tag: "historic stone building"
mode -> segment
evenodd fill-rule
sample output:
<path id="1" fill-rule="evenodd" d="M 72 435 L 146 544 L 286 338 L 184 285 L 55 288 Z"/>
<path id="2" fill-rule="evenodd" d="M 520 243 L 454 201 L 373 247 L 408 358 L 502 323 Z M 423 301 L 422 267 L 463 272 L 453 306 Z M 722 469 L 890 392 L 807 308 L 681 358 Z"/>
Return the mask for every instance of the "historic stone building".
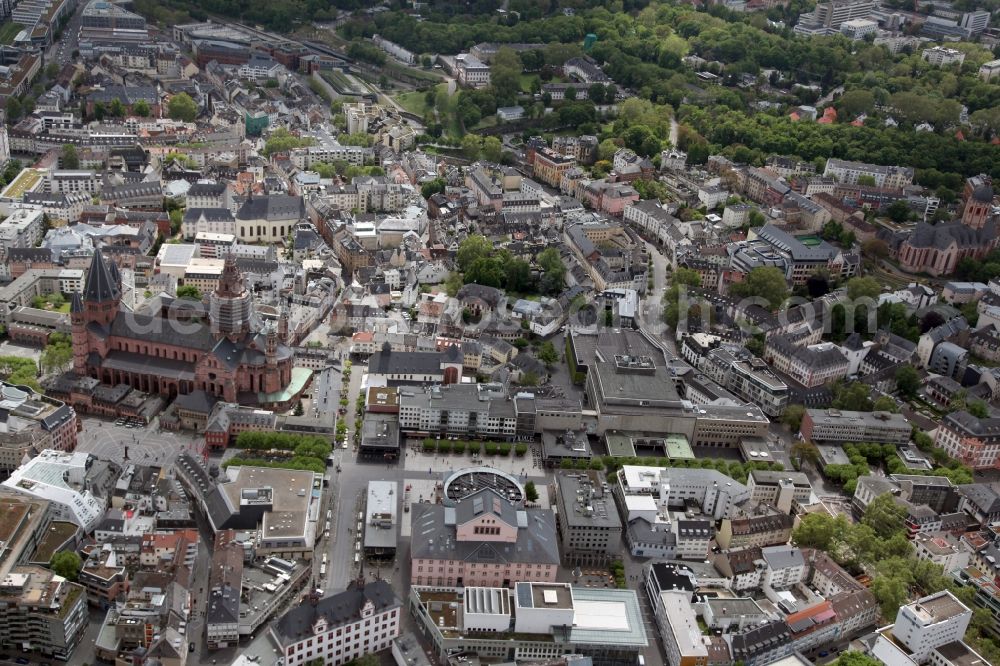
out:
<path id="1" fill-rule="evenodd" d="M 118 268 L 96 251 L 82 294 L 74 293 L 71 310 L 74 373 L 80 377 L 92 377 L 109 386 L 124 385 L 168 398 L 201 390 L 228 402 L 286 409 L 296 402 L 311 377 L 311 370 L 293 367 L 293 353 L 280 340 L 286 339 L 288 322 L 284 312 L 277 323 L 263 321 L 255 311 L 252 294 L 247 290 L 233 256 L 227 256 L 218 288 L 210 294 L 207 305 L 198 302 L 181 309 L 173 299 L 161 299 L 145 311 L 131 312 L 121 308 L 121 288 Z"/>

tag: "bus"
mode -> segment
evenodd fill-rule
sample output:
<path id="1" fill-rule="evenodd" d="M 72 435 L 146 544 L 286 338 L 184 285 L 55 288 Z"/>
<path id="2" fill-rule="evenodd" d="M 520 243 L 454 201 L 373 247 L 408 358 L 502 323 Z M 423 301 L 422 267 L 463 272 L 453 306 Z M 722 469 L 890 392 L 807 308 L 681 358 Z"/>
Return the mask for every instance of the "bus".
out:
<path id="1" fill-rule="evenodd" d="M 323 565 L 327 564 L 328 560 L 328 555 L 327 553 L 323 553 L 322 559 L 322 563 Z"/>
<path id="2" fill-rule="evenodd" d="M 322 564 L 320 568 L 320 575 L 321 577 L 325 577 L 326 573 L 326 564 Z"/>

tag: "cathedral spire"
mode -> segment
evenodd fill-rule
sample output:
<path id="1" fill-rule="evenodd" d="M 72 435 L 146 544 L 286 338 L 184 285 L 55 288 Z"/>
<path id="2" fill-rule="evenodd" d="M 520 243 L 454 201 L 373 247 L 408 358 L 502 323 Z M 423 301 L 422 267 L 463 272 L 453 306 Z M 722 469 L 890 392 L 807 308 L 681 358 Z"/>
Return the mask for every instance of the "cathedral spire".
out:
<path id="1" fill-rule="evenodd" d="M 229 298 L 234 298 L 243 295 L 245 290 L 243 282 L 243 277 L 236 263 L 235 255 L 230 251 L 226 256 L 223 269 L 216 292 L 220 297 Z"/>
<path id="2" fill-rule="evenodd" d="M 88 272 L 84 290 L 83 300 L 91 302 L 119 301 L 121 297 L 121 290 L 119 282 L 116 277 L 117 271 L 110 268 L 99 247 L 95 251 L 90 268 Z"/>

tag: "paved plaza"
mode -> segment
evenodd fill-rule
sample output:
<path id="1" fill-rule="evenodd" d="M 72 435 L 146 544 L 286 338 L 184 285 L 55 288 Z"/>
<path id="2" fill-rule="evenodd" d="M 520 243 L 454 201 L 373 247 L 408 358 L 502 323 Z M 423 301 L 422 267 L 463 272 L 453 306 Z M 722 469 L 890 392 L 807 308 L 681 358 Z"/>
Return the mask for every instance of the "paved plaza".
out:
<path id="1" fill-rule="evenodd" d="M 172 464 L 179 453 L 185 450 L 200 451 L 205 443 L 203 437 L 187 432 L 177 432 L 159 431 L 153 426 L 142 428 L 128 428 L 116 425 L 113 420 L 90 417 L 82 417 L 83 430 L 78 434 L 77 450 L 94 454 L 100 458 L 113 461 L 119 464 L 123 462 L 127 446 L 129 461 L 142 464 L 162 465 Z"/>

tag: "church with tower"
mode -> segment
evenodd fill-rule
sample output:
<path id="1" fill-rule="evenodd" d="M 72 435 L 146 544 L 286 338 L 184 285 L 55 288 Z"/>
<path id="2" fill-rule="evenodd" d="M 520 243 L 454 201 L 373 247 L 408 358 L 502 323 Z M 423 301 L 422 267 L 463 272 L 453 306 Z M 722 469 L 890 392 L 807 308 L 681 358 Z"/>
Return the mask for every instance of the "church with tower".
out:
<path id="1" fill-rule="evenodd" d="M 121 304 L 121 277 L 116 265 L 96 251 L 82 293 L 73 294 L 71 307 L 73 374 L 80 378 L 89 378 L 109 387 L 123 386 L 168 398 L 200 391 L 227 402 L 282 411 L 293 407 L 310 381 L 311 370 L 293 367 L 293 352 L 286 344 L 288 321 L 284 310 L 278 320 L 265 321 L 255 310 L 253 300 L 233 257 L 227 256 L 217 289 L 208 296 L 207 303 L 157 297 L 135 312 L 126 310 Z"/>

